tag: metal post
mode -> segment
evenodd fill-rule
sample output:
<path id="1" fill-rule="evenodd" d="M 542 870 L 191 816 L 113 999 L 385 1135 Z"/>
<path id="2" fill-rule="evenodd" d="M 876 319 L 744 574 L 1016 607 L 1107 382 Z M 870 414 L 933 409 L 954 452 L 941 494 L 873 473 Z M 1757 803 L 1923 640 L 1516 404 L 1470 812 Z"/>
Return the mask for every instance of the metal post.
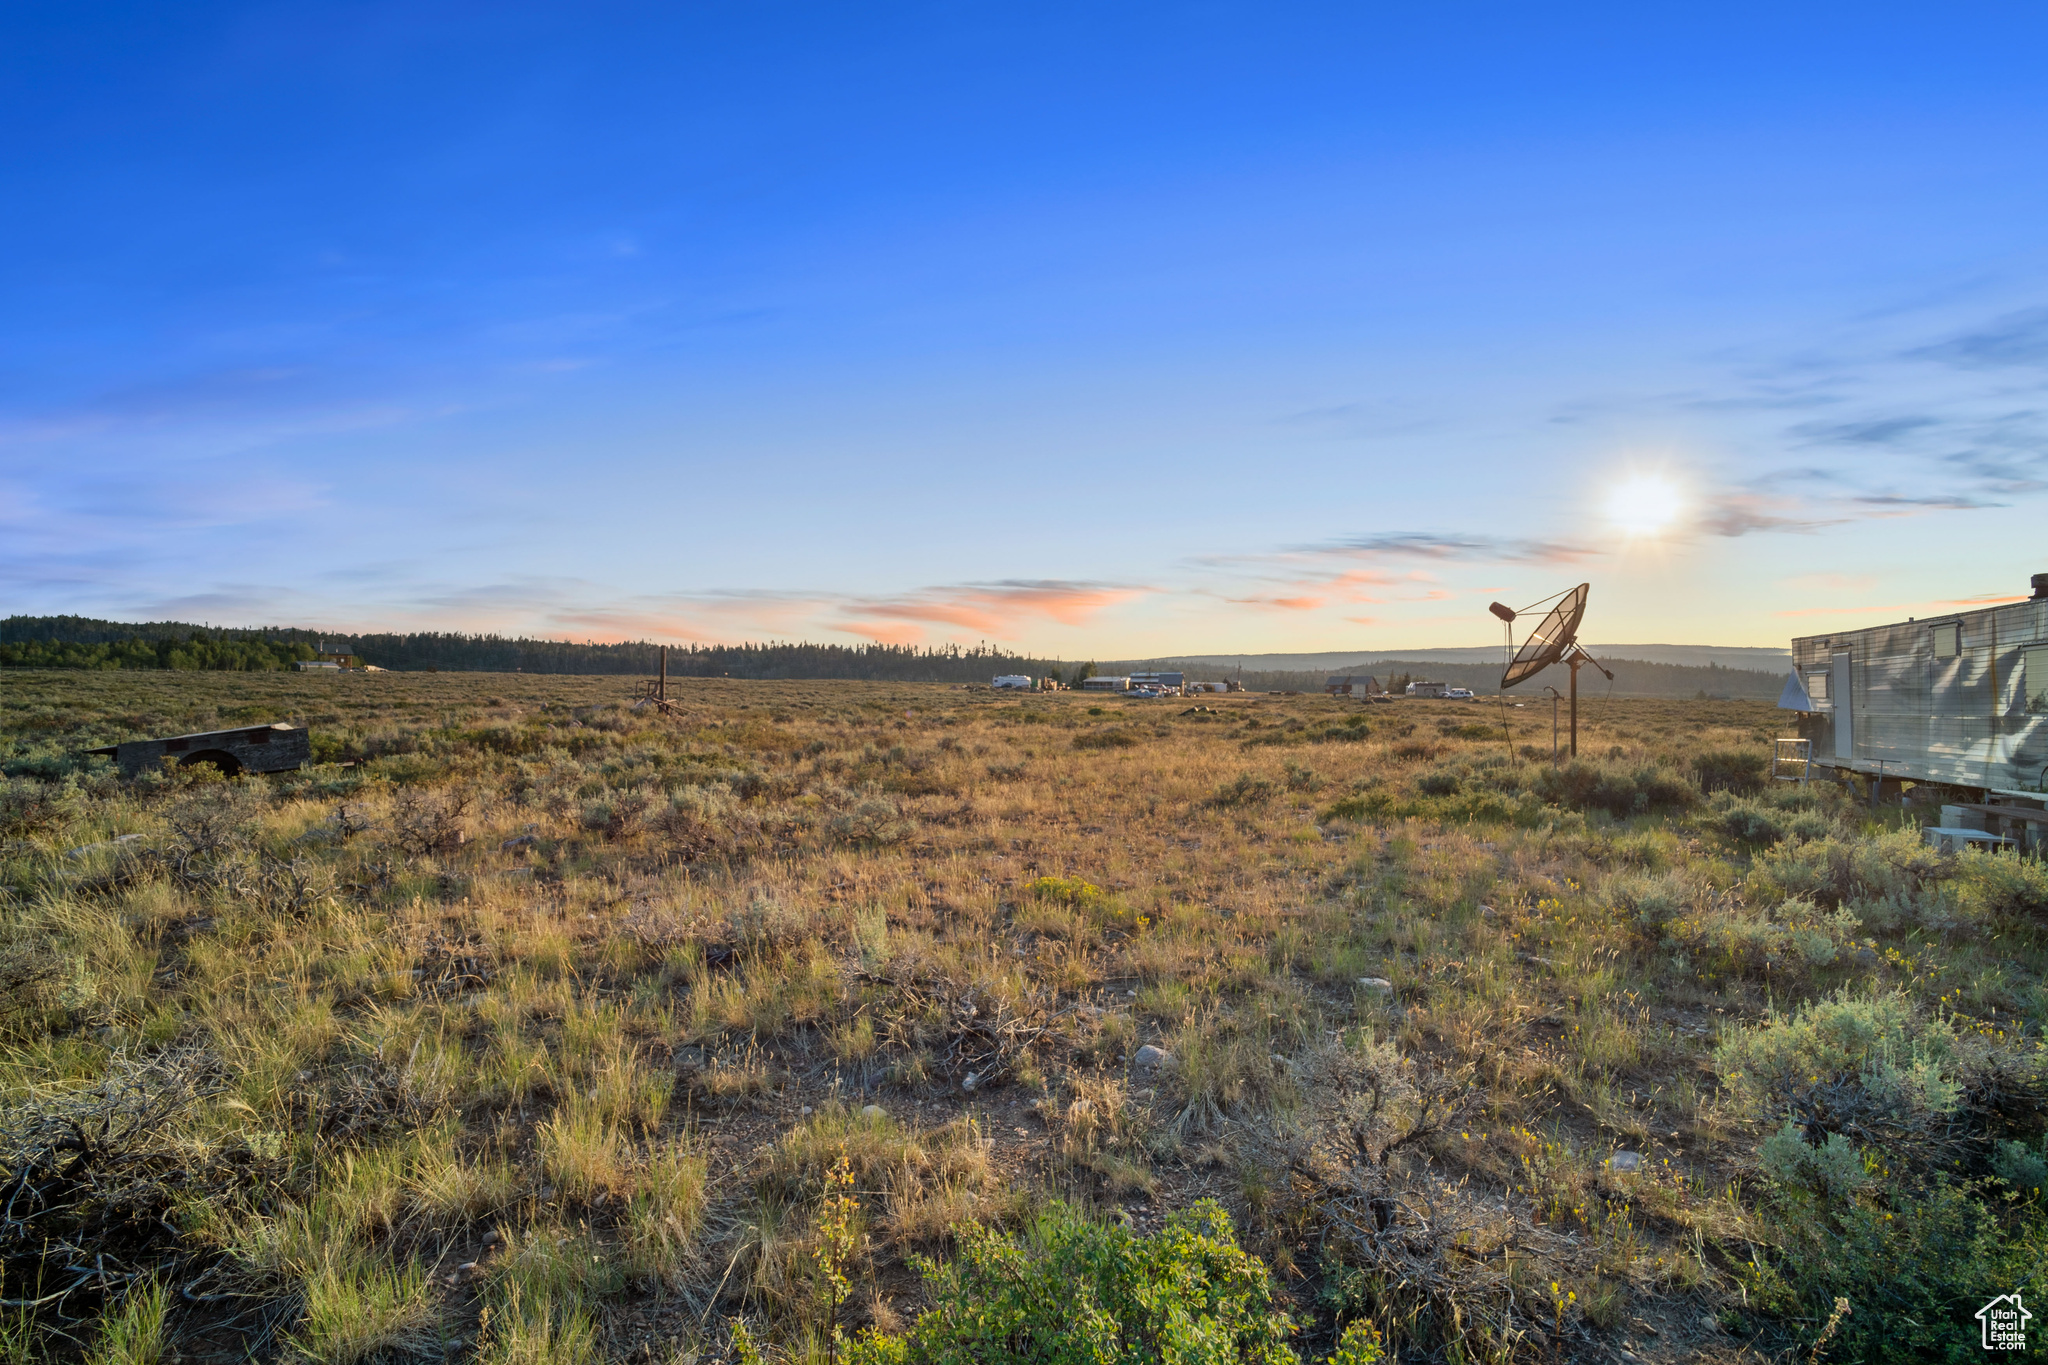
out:
<path id="1" fill-rule="evenodd" d="M 1578 753 L 1578 716 L 1577 712 L 1578 696 L 1578 686 L 1577 682 L 1580 665 L 1580 660 L 1575 657 L 1569 660 L 1570 679 L 1570 756 L 1575 760 Z"/>
<path id="2" fill-rule="evenodd" d="M 658 699 L 665 700 L 666 692 L 667 662 L 668 646 L 661 646 L 659 654 L 659 674 L 657 694 Z"/>

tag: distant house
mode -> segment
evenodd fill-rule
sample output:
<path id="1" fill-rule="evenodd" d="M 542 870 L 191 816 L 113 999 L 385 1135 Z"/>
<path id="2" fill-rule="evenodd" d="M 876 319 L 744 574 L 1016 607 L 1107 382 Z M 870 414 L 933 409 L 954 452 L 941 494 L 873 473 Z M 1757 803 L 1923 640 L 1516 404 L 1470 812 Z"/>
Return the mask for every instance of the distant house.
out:
<path id="1" fill-rule="evenodd" d="M 1375 677 L 1359 675 L 1328 676 L 1325 687 L 1326 695 L 1363 696 L 1380 694 L 1383 690 Z"/>
<path id="2" fill-rule="evenodd" d="M 1081 680 L 1077 690 L 1099 692 L 1126 692 L 1131 690 L 1132 680 L 1127 676 L 1095 676 Z"/>
<path id="3" fill-rule="evenodd" d="M 326 659 L 318 659 L 307 661 L 298 661 L 294 663 L 295 670 L 303 672 L 324 671 L 341 671 L 343 667 L 341 663 Z"/>
<path id="4" fill-rule="evenodd" d="M 1151 688 L 1167 695 L 1180 695 L 1186 684 L 1184 672 L 1145 672 L 1128 675 L 1131 688 Z"/>

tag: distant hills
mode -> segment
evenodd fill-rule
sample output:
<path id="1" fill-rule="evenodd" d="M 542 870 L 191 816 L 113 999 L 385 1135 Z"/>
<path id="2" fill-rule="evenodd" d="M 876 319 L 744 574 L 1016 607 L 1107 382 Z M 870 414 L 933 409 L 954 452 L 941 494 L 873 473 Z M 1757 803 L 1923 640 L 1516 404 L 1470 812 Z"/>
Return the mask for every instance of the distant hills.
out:
<path id="1" fill-rule="evenodd" d="M 216 628 L 178 622 L 126 623 L 70 616 L 12 616 L 0 622 L 0 667 L 275 670 L 321 646 L 394 671 L 478 671 L 649 676 L 658 666 L 659 646 L 646 642 L 602 644 L 439 632 L 346 634 L 295 627 Z M 767 679 L 856 679 L 984 683 L 1005 672 L 1072 681 L 1082 664 L 989 650 L 919 649 L 905 646 L 774 643 L 670 648 L 670 675 Z M 1424 677 L 1486 694 L 1497 692 L 1503 659 L 1498 646 L 1456 649 L 1177 656 L 1161 659 L 1099 661 L 1093 671 L 1116 675 L 1148 668 L 1178 670 L 1202 679 L 1240 678 L 1253 691 L 1319 691 L 1330 674 L 1368 674 L 1397 687 Z M 1614 682 L 1582 670 L 1581 691 L 1591 696 L 1776 698 L 1790 664 L 1789 651 L 1744 647 L 1627 644 L 1588 646 L 1616 674 Z M 1566 674 L 1555 669 L 1515 691 L 1541 696 L 1546 683 L 1564 690 Z"/>
<path id="2" fill-rule="evenodd" d="M 1102 663 L 1098 671 L 1112 673 L 1165 669 L 1207 679 L 1240 679 L 1250 691 L 1320 690 L 1329 675 L 1363 674 L 1377 677 L 1383 686 L 1415 679 L 1440 681 L 1482 694 L 1497 694 L 1505 660 L 1501 646 L 1484 647 L 1287 654 L 1193 655 Z M 1615 673 L 1614 683 L 1586 668 L 1580 674 L 1581 694 L 1652 697 L 1721 697 L 1775 700 L 1792 665 L 1789 649 L 1660 644 L 1589 644 L 1586 649 Z M 1567 690 L 1568 673 L 1554 668 L 1513 690 L 1514 695 L 1543 695 L 1546 684 Z"/>
<path id="3" fill-rule="evenodd" d="M 1433 663 L 1503 663 L 1501 645 L 1433 649 L 1415 648 L 1287 654 L 1186 654 L 1163 660 L 1128 660 L 1104 665 L 1105 669 L 1129 670 L 1155 666 L 1242 667 L 1247 671 L 1343 671 L 1346 667 L 1377 665 L 1387 661 Z M 1686 666 L 1769 671 L 1790 671 L 1790 648 L 1654 644 L 1586 644 L 1586 650 L 1604 661 L 1625 660 Z"/>

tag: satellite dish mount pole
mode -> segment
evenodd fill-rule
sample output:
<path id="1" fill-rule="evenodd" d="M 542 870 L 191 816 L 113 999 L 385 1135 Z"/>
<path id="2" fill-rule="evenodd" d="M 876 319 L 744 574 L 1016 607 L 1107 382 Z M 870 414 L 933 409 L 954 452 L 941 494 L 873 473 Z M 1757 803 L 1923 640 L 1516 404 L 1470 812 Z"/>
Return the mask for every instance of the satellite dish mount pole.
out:
<path id="1" fill-rule="evenodd" d="M 1568 665 L 1570 672 L 1570 755 L 1574 760 L 1577 756 L 1578 734 L 1578 672 L 1583 665 L 1591 665 L 1612 683 L 1614 679 L 1613 673 L 1574 641 L 1566 649 L 1563 661 Z"/>
<path id="2" fill-rule="evenodd" d="M 1569 693 L 1569 756 L 1576 761 L 1578 754 L 1578 675 L 1582 660 L 1575 651 L 1568 659 L 1570 676 Z"/>

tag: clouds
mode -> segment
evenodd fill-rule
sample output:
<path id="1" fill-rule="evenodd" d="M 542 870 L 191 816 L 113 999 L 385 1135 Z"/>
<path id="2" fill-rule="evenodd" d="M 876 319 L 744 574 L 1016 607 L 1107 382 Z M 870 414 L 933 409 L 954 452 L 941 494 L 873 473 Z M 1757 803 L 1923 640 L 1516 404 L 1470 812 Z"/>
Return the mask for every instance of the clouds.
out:
<path id="1" fill-rule="evenodd" d="M 1811 533 L 1829 525 L 1840 524 L 1842 519 L 1799 515 L 1795 510 L 1799 504 L 1790 499 L 1773 499 L 1755 491 L 1729 491 L 1710 497 L 1697 517 L 1696 524 L 1705 534 L 1726 539 L 1737 538 L 1763 532 Z"/>
<path id="2" fill-rule="evenodd" d="M 539 623 L 532 627 L 585 638 L 717 642 L 801 636 L 848 636 L 890 644 L 932 644 L 958 640 L 962 632 L 1014 645 L 1049 623 L 1073 629 L 1085 626 L 1104 610 L 1159 590 L 1145 585 L 1062 580 L 1015 580 L 930 586 L 899 594 L 866 594 L 794 589 L 618 594 L 584 580 L 530 579 L 423 594 L 410 598 L 402 610 L 423 620 L 504 620 Z"/>
<path id="3" fill-rule="evenodd" d="M 975 631 L 1000 640 L 1016 640 L 1031 623 L 1044 618 L 1065 626 L 1080 627 L 1103 609 L 1157 590 L 1147 586 L 1059 580 L 1009 580 L 925 589 L 895 597 L 848 598 L 836 604 L 836 614 L 846 629 L 887 643 L 903 643 L 923 637 L 926 626 L 955 627 Z"/>
<path id="4" fill-rule="evenodd" d="M 1294 547 L 1295 554 L 1374 560 L 1415 560 L 1469 563 L 1528 563 L 1553 564 L 1578 562 L 1599 553 L 1595 548 L 1562 540 L 1518 539 L 1485 535 L 1414 532 L 1370 532 Z"/>
<path id="5" fill-rule="evenodd" d="M 2040 367 L 2048 364 L 2048 307 L 2036 307 L 2008 313 L 1978 327 L 1966 329 L 1940 341 L 1908 351 L 1909 358 L 1929 360 L 1963 368 L 1988 369 L 2011 367 Z"/>

